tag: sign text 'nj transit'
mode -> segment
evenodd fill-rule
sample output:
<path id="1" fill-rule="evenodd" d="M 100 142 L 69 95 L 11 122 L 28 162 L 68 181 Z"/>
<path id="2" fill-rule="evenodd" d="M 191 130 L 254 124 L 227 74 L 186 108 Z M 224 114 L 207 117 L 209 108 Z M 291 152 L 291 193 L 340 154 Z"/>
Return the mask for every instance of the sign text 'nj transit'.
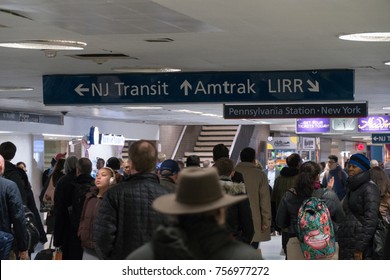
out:
<path id="1" fill-rule="evenodd" d="M 72 75 L 49 75 L 43 76 L 43 88 L 44 104 L 49 105 L 82 104 L 98 104 L 187 103 L 214 103 L 276 101 L 353 100 L 354 86 L 354 70 L 311 70 L 309 71 L 246 72 L 210 72 L 188 73 L 142 74 L 130 74 Z"/>
<path id="2" fill-rule="evenodd" d="M 367 102 L 353 102 L 349 103 L 318 104 L 292 104 L 258 105 L 224 105 L 224 119 L 259 119 L 272 118 L 276 119 L 281 118 L 337 118 L 347 118 L 366 117 L 368 113 L 368 106 Z"/>

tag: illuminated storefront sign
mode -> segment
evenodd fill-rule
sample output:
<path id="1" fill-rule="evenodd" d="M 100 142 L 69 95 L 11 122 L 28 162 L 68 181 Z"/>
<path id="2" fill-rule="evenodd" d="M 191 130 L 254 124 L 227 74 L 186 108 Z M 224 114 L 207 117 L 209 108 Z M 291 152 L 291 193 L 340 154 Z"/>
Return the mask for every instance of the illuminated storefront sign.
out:
<path id="1" fill-rule="evenodd" d="M 359 118 L 358 121 L 358 131 L 361 132 L 370 132 L 368 133 L 375 132 L 390 132 L 390 116 L 383 115 L 385 116 L 369 116 L 365 118 Z"/>
<path id="2" fill-rule="evenodd" d="M 105 145 L 111 145 L 124 146 L 125 142 L 125 137 L 121 135 L 107 134 L 100 134 L 99 131 L 98 127 L 91 127 L 90 129 L 89 140 L 89 144 L 94 145 L 100 144 Z"/>
<path id="3" fill-rule="evenodd" d="M 315 118 L 313 119 L 297 119 L 296 122 L 296 132 L 299 133 L 325 133 L 330 132 L 330 119 L 326 118 Z"/>

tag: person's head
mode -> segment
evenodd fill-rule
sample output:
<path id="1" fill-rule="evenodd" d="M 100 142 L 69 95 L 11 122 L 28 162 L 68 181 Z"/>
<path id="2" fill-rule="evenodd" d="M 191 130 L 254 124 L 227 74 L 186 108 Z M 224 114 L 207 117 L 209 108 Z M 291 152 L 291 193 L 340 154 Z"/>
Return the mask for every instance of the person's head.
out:
<path id="1" fill-rule="evenodd" d="M 186 158 L 186 167 L 200 167 L 200 160 L 199 156 L 195 155 L 191 155 Z"/>
<path id="2" fill-rule="evenodd" d="M 154 172 L 157 162 L 157 156 L 158 152 L 155 146 L 152 142 L 145 140 L 138 140 L 132 144 L 129 148 L 129 157 L 131 168 L 131 173 L 135 173 Z"/>
<path id="3" fill-rule="evenodd" d="M 63 158 L 60 159 L 56 161 L 52 174 L 53 182 L 54 186 L 55 185 L 60 177 L 63 175 L 64 171 L 65 159 Z"/>
<path id="4" fill-rule="evenodd" d="M 380 166 L 379 165 L 379 162 L 376 160 L 374 159 L 370 161 L 370 166 L 371 168 L 376 167 Z"/>
<path id="5" fill-rule="evenodd" d="M 121 166 L 120 160 L 116 157 L 111 157 L 107 160 L 106 167 L 108 167 L 116 171 L 117 170 L 119 170 Z"/>
<path id="6" fill-rule="evenodd" d="M 234 175 L 234 164 L 232 160 L 228 158 L 224 157 L 225 158 L 220 158 L 215 162 L 214 167 L 217 169 L 219 177 L 220 176 L 228 176 L 230 177 Z"/>
<path id="7" fill-rule="evenodd" d="M 15 145 L 12 142 L 8 141 L 7 142 L 3 142 L 0 146 L 0 155 L 2 155 L 5 161 L 11 161 L 15 156 L 17 149 Z"/>
<path id="8" fill-rule="evenodd" d="M 70 156 L 65 160 L 64 167 L 64 173 L 67 174 L 71 173 L 72 171 L 76 171 L 78 159 L 76 156 Z"/>
<path id="9" fill-rule="evenodd" d="M 178 216 L 179 222 L 190 219 L 193 217 L 211 217 L 219 224 L 223 224 L 225 219 L 224 215 L 226 207 L 243 200 L 247 198 L 247 195 L 231 196 L 223 193 L 221 188 L 216 168 L 202 168 L 190 167 L 182 170 L 179 175 L 178 182 L 178 187 L 176 193 L 169 194 L 161 196 L 153 201 L 152 206 L 155 210 L 161 213 L 176 216 Z"/>
<path id="10" fill-rule="evenodd" d="M 161 152 L 159 152 L 157 156 L 158 160 L 158 163 L 160 163 L 164 161 L 165 159 L 166 161 L 166 154 Z"/>
<path id="11" fill-rule="evenodd" d="M 240 158 L 242 162 L 250 162 L 254 163 L 255 161 L 256 153 L 254 149 L 249 147 L 245 147 L 240 153 Z"/>
<path id="12" fill-rule="evenodd" d="M 295 153 L 294 153 L 290 155 L 286 158 L 287 167 L 288 166 L 290 168 L 297 169 L 301 166 L 302 162 L 301 156 L 299 154 Z"/>
<path id="13" fill-rule="evenodd" d="M 218 160 L 220 158 L 229 158 L 229 150 L 225 145 L 221 143 L 222 144 L 218 144 L 213 147 L 213 158 L 214 162 Z"/>
<path id="14" fill-rule="evenodd" d="M 91 174 L 92 170 L 92 162 L 88 159 L 90 158 L 81 158 L 78 160 L 76 169 L 77 175 L 78 176 L 82 174 Z"/>
<path id="15" fill-rule="evenodd" d="M 27 172 L 26 164 L 23 162 L 18 162 L 16 165 L 16 166 L 26 172 Z"/>
<path id="16" fill-rule="evenodd" d="M 99 169 L 96 175 L 95 184 L 99 189 L 100 190 L 107 190 L 108 188 L 116 183 L 116 178 L 115 176 L 116 174 L 114 170 L 108 167 L 101 167 L 103 168 Z"/>
<path id="17" fill-rule="evenodd" d="M 185 163 L 181 160 L 177 160 L 178 165 L 180 169 L 181 170 L 185 168 Z"/>
<path id="18" fill-rule="evenodd" d="M 335 155 L 329 155 L 328 158 L 328 166 L 329 170 L 333 170 L 337 168 L 338 164 L 338 157 Z"/>
<path id="19" fill-rule="evenodd" d="M 207 159 L 203 161 L 203 166 L 204 168 L 208 168 L 210 165 L 211 164 L 210 160 L 207 160 Z"/>
<path id="20" fill-rule="evenodd" d="M 130 163 L 127 159 L 125 162 L 124 160 L 123 167 L 123 172 L 127 175 L 131 175 L 131 168 Z"/>
<path id="21" fill-rule="evenodd" d="M 326 167 L 326 163 L 324 162 L 320 162 L 321 170 L 324 171 Z"/>
<path id="22" fill-rule="evenodd" d="M 299 168 L 298 181 L 296 191 L 297 189 L 297 194 L 304 197 L 310 197 L 314 189 L 315 183 L 316 182 L 318 181 L 320 172 L 321 172 L 321 167 L 316 162 L 310 161 L 303 163 Z"/>
<path id="23" fill-rule="evenodd" d="M 348 162 L 348 176 L 351 177 L 355 176 L 360 173 L 363 172 L 364 172 L 370 169 L 370 161 L 365 155 L 357 153 L 358 154 L 353 154 L 350 158 Z"/>
<path id="24" fill-rule="evenodd" d="M 5 162 L 3 157 L 0 153 L 0 176 L 3 176 L 5 167 Z"/>
<path id="25" fill-rule="evenodd" d="M 274 170 L 276 166 L 276 162 L 275 159 L 269 159 L 268 158 L 267 163 L 268 170 Z"/>
<path id="26" fill-rule="evenodd" d="M 386 172 L 381 168 L 378 166 L 374 167 L 373 166 L 370 170 L 370 176 L 371 180 L 375 182 L 378 187 L 380 191 L 381 196 L 385 196 L 386 194 L 390 194 L 390 179 Z"/>
<path id="27" fill-rule="evenodd" d="M 174 160 L 170 159 L 167 159 L 161 163 L 161 165 L 158 171 L 158 174 L 162 177 L 170 177 L 176 181 L 177 179 L 178 174 L 180 170 L 178 163 Z"/>
<path id="28" fill-rule="evenodd" d="M 105 163 L 105 160 L 102 158 L 97 158 L 96 167 L 97 170 L 102 169 L 100 168 L 104 167 Z"/>

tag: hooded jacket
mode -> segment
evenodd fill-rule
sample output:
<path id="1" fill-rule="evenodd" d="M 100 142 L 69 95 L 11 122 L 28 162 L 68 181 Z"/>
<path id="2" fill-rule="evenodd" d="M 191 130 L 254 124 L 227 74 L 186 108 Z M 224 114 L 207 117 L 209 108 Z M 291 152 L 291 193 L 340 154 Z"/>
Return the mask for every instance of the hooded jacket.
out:
<path id="1" fill-rule="evenodd" d="M 293 188 L 297 186 L 298 176 L 299 170 L 296 168 L 284 167 L 281 171 L 279 176 L 275 179 L 274 188 L 273 188 L 271 200 L 275 204 L 275 208 L 278 209 L 280 203 L 284 195 L 287 191 L 288 189 Z"/>

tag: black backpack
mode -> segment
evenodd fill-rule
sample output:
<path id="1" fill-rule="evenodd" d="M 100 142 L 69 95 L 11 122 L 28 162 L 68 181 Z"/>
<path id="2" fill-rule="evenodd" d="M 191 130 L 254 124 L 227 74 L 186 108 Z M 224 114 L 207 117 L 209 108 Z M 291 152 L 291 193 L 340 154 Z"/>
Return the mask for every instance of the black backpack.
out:
<path id="1" fill-rule="evenodd" d="M 25 220 L 27 232 L 27 240 L 28 250 L 29 252 L 33 252 L 37 244 L 39 243 L 40 235 L 37 225 L 37 222 L 34 215 L 28 207 L 24 205 Z"/>
<path id="2" fill-rule="evenodd" d="M 80 219 L 83 208 L 87 192 L 88 193 L 92 190 L 96 188 L 92 180 L 90 183 L 82 184 L 76 183 L 72 183 L 74 184 L 72 196 L 72 202 L 71 206 L 68 207 L 70 220 L 71 220 L 71 223 L 75 229 L 78 229 L 80 223 Z"/>

